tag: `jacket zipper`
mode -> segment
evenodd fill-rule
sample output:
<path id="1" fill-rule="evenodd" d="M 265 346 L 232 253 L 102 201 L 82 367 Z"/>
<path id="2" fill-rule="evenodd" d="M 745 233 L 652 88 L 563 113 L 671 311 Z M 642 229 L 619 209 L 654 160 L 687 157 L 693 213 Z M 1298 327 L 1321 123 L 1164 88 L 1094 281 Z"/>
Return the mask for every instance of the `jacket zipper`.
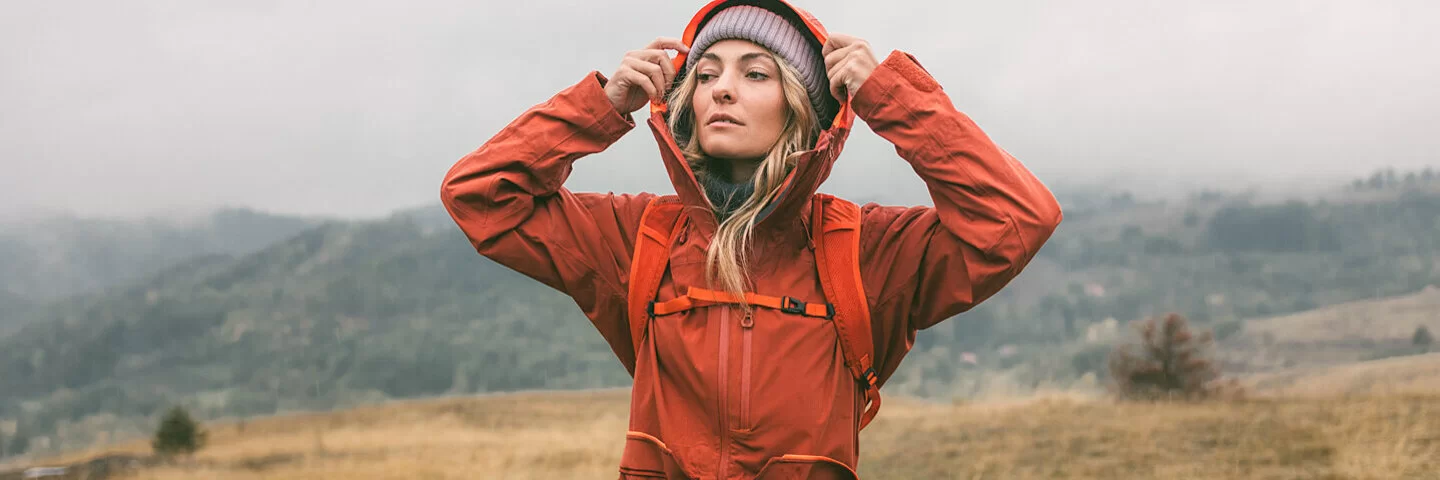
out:
<path id="1" fill-rule="evenodd" d="M 747 312 L 741 321 L 742 333 L 742 364 L 740 393 L 741 397 L 741 408 L 738 428 L 742 430 L 750 429 L 750 397 L 751 357 L 752 334 L 754 323 L 751 313 Z"/>
<path id="2" fill-rule="evenodd" d="M 728 323 L 730 307 L 721 307 L 719 359 L 718 379 L 719 383 L 719 418 L 721 438 L 719 449 L 719 464 L 717 470 L 717 478 L 722 479 L 727 478 L 728 468 L 728 453 L 730 441 L 729 436 L 728 389 L 727 375 L 728 369 L 729 327 Z"/>

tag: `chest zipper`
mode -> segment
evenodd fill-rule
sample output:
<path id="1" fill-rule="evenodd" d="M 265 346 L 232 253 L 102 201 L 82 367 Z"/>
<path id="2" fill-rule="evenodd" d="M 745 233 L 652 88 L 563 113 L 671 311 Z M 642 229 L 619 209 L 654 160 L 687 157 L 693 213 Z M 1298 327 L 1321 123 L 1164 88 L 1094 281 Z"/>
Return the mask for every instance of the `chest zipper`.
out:
<path id="1" fill-rule="evenodd" d="M 740 392 L 741 398 L 740 413 L 738 429 L 745 430 L 751 429 L 750 414 L 750 400 L 751 392 L 750 381 L 751 377 L 752 339 L 754 322 L 751 313 L 747 312 L 740 323 L 742 330 L 742 366 Z"/>
<path id="2" fill-rule="evenodd" d="M 729 314 L 731 307 L 721 307 L 721 320 L 720 324 L 718 384 L 719 390 L 719 402 L 718 417 L 721 439 L 719 447 L 719 463 L 717 469 L 717 478 L 728 478 L 728 455 L 730 447 L 728 398 L 729 392 L 727 379 L 728 375 L 729 325 Z"/>

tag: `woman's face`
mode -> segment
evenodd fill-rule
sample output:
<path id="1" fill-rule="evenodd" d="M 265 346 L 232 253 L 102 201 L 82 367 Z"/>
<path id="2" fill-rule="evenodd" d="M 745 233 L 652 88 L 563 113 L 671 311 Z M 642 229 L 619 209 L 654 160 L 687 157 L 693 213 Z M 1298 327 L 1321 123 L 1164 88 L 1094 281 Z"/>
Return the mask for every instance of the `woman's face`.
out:
<path id="1" fill-rule="evenodd" d="M 697 85 L 692 102 L 700 147 L 708 156 L 732 160 L 757 161 L 767 155 L 778 139 L 786 120 L 788 108 L 784 97 L 778 62 L 766 49 L 750 41 L 732 39 L 719 41 L 707 49 L 695 65 Z"/>

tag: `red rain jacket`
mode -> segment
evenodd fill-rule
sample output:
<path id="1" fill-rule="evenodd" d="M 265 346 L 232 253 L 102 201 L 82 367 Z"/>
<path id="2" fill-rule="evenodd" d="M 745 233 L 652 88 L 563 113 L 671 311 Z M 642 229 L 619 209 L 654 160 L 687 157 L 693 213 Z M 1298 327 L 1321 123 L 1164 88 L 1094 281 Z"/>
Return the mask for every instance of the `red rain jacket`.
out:
<path id="1" fill-rule="evenodd" d="M 632 117 L 616 112 L 603 91 L 606 78 L 594 70 L 577 83 L 529 110 L 449 170 L 442 185 L 442 202 L 479 253 L 571 296 L 634 377 L 629 426 L 620 467 L 620 478 L 856 478 L 864 389 L 846 369 L 834 326 L 824 319 L 757 308 L 743 324 L 738 306 L 699 308 L 654 320 L 637 353 L 627 318 L 628 275 L 642 213 L 655 194 L 574 193 L 562 187 L 575 160 L 606 149 L 634 127 Z M 971 119 L 957 110 L 935 79 L 909 54 L 897 50 L 886 57 L 788 177 L 784 193 L 756 226 L 749 292 L 825 303 L 807 231 L 811 199 L 837 159 L 856 115 L 889 142 L 926 184 L 935 207 L 862 206 L 859 269 L 871 320 L 875 369 L 883 386 L 912 346 L 917 331 L 959 314 L 993 295 L 1021 271 L 1062 220 L 1054 195 L 1019 162 L 992 142 Z M 693 214 L 669 252 L 669 266 L 656 297 L 660 302 L 682 296 L 690 286 L 704 285 L 705 253 L 716 226 L 714 215 Z M 652 110 L 649 123 L 680 202 L 707 213 L 708 203 L 667 127 L 660 107 Z M 708 11 L 721 2 L 717 0 L 696 15 L 684 39 L 688 44 Z M 809 14 L 796 10 L 823 40 L 824 32 Z"/>

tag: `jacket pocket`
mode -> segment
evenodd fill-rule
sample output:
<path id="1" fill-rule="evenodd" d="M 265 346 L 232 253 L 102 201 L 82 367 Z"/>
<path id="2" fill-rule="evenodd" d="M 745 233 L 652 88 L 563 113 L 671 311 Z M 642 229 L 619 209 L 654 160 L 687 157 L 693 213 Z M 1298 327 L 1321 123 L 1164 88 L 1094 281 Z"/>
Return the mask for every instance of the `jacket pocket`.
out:
<path id="1" fill-rule="evenodd" d="M 654 478 L 667 479 L 683 479 L 687 480 L 695 478 L 687 473 L 675 458 L 672 452 L 661 440 L 643 432 L 629 431 L 627 435 L 619 469 L 622 480 L 631 478 L 646 479 Z"/>
<path id="2" fill-rule="evenodd" d="M 859 480 L 858 476 L 853 469 L 841 462 L 825 456 L 787 454 L 777 457 L 771 458 L 757 474 L 754 480 Z"/>

